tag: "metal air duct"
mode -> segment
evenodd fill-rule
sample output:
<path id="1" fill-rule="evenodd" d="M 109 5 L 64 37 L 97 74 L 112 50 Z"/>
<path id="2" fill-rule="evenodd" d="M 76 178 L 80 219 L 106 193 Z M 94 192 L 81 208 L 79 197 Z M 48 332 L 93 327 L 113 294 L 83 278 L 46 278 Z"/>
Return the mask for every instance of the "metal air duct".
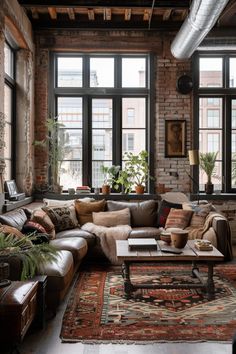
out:
<path id="1" fill-rule="evenodd" d="M 197 48 L 204 38 L 212 28 L 216 22 L 224 8 L 229 0 L 194 0 L 191 6 L 189 14 L 172 43 L 171 46 L 171 51 L 172 55 L 178 59 L 186 59 L 190 57 Z"/>

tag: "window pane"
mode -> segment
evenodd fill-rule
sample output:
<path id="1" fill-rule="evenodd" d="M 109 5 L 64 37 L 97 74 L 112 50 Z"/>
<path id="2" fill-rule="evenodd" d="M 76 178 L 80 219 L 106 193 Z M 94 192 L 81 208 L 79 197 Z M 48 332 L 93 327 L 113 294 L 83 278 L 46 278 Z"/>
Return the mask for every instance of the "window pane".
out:
<path id="1" fill-rule="evenodd" d="M 106 129 L 102 130 L 93 130 L 92 135 L 92 142 L 93 140 L 92 147 L 92 159 L 95 160 L 111 160 L 112 158 L 112 130 L 110 129 Z"/>
<path id="2" fill-rule="evenodd" d="M 122 87 L 146 87 L 146 59 L 144 58 L 122 58 Z"/>
<path id="3" fill-rule="evenodd" d="M 236 58 L 230 58 L 230 71 L 229 86 L 232 87 L 236 87 Z"/>
<path id="4" fill-rule="evenodd" d="M 102 165 L 107 166 L 111 166 L 112 164 L 112 162 L 110 161 L 93 161 L 92 164 L 92 183 L 93 187 L 100 187 L 103 185 L 104 181 L 104 176 L 102 172 L 101 171 L 101 167 Z"/>
<path id="5" fill-rule="evenodd" d="M 64 129 L 60 129 L 60 133 L 59 131 L 60 136 L 59 143 L 64 146 L 63 152 L 62 155 L 62 160 L 66 160 L 77 159 L 82 160 L 82 130 L 79 129 L 75 130 L 72 129 L 68 130 Z"/>
<path id="6" fill-rule="evenodd" d="M 90 87 L 114 87 L 114 58 L 91 58 L 90 61 Z"/>
<path id="7" fill-rule="evenodd" d="M 123 98 L 122 101 L 122 127 L 125 128 L 145 128 L 146 122 L 146 102 L 145 98 Z"/>
<path id="8" fill-rule="evenodd" d="M 7 85 L 5 85 L 4 88 L 4 108 L 5 118 L 6 122 L 11 123 L 12 121 L 12 95 L 13 93 L 11 88 Z"/>
<path id="9" fill-rule="evenodd" d="M 236 129 L 236 101 L 234 98 L 232 101 L 231 99 L 232 105 L 231 109 L 232 123 L 232 129 Z"/>
<path id="10" fill-rule="evenodd" d="M 200 68 L 199 83 L 200 87 L 222 87 L 222 58 L 200 58 Z"/>
<path id="11" fill-rule="evenodd" d="M 14 78 L 14 74 L 13 65 L 14 54 L 11 48 L 6 44 L 5 43 L 4 50 L 4 63 L 5 73 L 11 77 L 12 78 Z"/>
<path id="12" fill-rule="evenodd" d="M 12 178 L 12 171 L 11 164 L 11 160 L 9 160 L 5 159 L 5 162 L 6 166 L 4 172 L 4 180 L 11 180 Z"/>
<path id="13" fill-rule="evenodd" d="M 57 77 L 58 87 L 82 87 L 82 58 L 66 57 L 68 58 L 60 57 L 62 58 L 58 58 L 58 70 Z"/>
<path id="14" fill-rule="evenodd" d="M 199 141 L 199 150 L 202 152 L 218 152 L 217 159 L 217 160 L 222 158 L 222 148 L 221 150 L 222 142 L 222 131 L 220 130 L 201 130 L 201 141 Z"/>
<path id="15" fill-rule="evenodd" d="M 62 123 L 65 127 L 70 128 L 82 128 L 82 98 L 80 97 L 59 97 L 58 100 L 58 121 Z"/>
<path id="16" fill-rule="evenodd" d="M 60 167 L 60 183 L 63 187 L 63 189 L 74 188 L 75 188 L 82 185 L 82 162 L 80 161 L 63 161 Z"/>
<path id="17" fill-rule="evenodd" d="M 231 125 L 232 129 L 231 134 L 231 184 L 232 188 L 236 188 L 236 100 L 232 98 L 231 103 L 231 111 L 232 121 Z"/>
<path id="18" fill-rule="evenodd" d="M 143 150 L 147 149 L 146 148 L 145 130 L 143 129 L 123 129 L 122 134 L 122 157 L 125 151 L 126 152 L 133 152 L 131 153 L 137 154 Z"/>
<path id="19" fill-rule="evenodd" d="M 112 126 L 112 100 L 110 99 L 93 99 L 92 104 L 92 123 L 93 129 L 98 128 L 111 128 Z"/>
<path id="20" fill-rule="evenodd" d="M 209 109 L 209 99 L 205 98 L 200 98 L 199 101 L 199 125 L 200 129 L 203 128 L 221 128 L 222 126 L 222 100 L 221 98 L 217 98 L 218 102 L 218 106 L 214 105 L 213 109 Z"/>

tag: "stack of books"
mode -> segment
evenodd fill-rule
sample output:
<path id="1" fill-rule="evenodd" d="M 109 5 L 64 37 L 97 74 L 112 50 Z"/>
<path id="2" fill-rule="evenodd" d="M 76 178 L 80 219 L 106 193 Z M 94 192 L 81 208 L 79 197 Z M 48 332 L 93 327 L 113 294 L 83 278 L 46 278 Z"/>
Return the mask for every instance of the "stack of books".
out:
<path id="1" fill-rule="evenodd" d="M 206 240 L 196 240 L 195 244 L 195 248 L 196 248 L 201 251 L 209 251 L 213 250 L 213 247 L 210 241 Z"/>
<path id="2" fill-rule="evenodd" d="M 91 193 L 91 188 L 88 186 L 80 186 L 76 188 L 76 193 L 79 194 L 87 194 Z"/>

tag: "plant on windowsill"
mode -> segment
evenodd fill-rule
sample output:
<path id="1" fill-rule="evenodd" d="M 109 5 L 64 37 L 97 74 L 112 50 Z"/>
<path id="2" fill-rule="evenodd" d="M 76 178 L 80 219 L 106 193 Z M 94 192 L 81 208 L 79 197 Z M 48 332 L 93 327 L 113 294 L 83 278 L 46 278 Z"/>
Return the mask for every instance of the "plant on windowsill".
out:
<path id="1" fill-rule="evenodd" d="M 102 194 L 110 194 L 111 188 L 112 185 L 120 169 L 120 166 L 118 165 L 106 166 L 102 165 L 101 168 L 101 172 L 103 173 L 104 177 L 104 181 L 102 187 Z"/>
<path id="2" fill-rule="evenodd" d="M 133 184 L 131 178 L 131 176 L 128 171 L 124 168 L 123 170 L 120 170 L 117 177 L 114 181 L 114 189 L 118 190 L 121 189 L 121 193 L 124 194 L 126 194 L 131 193 Z"/>
<path id="3" fill-rule="evenodd" d="M 200 153 L 200 168 L 206 173 L 207 177 L 207 182 L 205 185 L 205 190 L 206 194 L 212 194 L 214 189 L 213 183 L 212 182 L 212 178 L 214 174 L 216 160 L 218 153 L 219 152 L 209 152 L 205 153 Z"/>
<path id="4" fill-rule="evenodd" d="M 40 265 L 57 260 L 58 251 L 51 245 L 47 243 L 34 244 L 33 242 L 36 242 L 38 237 L 34 234 L 28 235 L 20 238 L 15 235 L 11 234 L 6 235 L 6 234 L 0 231 L 0 268 L 3 269 L 3 265 L 9 262 L 10 258 L 14 257 L 18 257 L 22 262 L 21 280 L 25 280 L 31 278 L 35 275 L 37 270 Z M 4 284 L 8 285 L 9 281 L 4 281 L 4 282 L 0 280 L 0 286 Z"/>
<path id="5" fill-rule="evenodd" d="M 60 172 L 62 172 L 61 166 L 64 158 L 66 154 L 68 154 L 72 149 L 67 145 L 68 141 L 68 136 L 63 128 L 65 127 L 63 123 L 58 122 L 57 117 L 50 116 L 46 121 L 45 126 L 47 130 L 47 134 L 45 139 L 39 141 L 37 140 L 32 143 L 36 146 L 40 146 L 47 150 L 49 162 L 50 171 L 51 173 L 50 190 L 56 193 L 61 193 L 63 186 L 60 185 Z"/>

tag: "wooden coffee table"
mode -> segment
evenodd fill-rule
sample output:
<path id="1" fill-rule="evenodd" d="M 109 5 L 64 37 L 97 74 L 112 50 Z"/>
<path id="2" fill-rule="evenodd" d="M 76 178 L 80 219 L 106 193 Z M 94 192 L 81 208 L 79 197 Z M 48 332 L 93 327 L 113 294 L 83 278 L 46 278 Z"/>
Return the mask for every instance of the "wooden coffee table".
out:
<path id="1" fill-rule="evenodd" d="M 157 241 L 157 250 L 130 250 L 128 244 L 127 240 L 116 241 L 117 259 L 122 261 L 122 273 L 124 280 L 124 290 L 126 299 L 130 298 L 133 292 L 138 289 L 152 289 L 163 288 L 167 289 L 180 288 L 202 288 L 206 291 L 206 295 L 209 300 L 214 298 L 215 290 L 213 276 L 214 264 L 219 261 L 223 261 L 224 257 L 214 246 L 212 251 L 200 251 L 195 248 L 194 244 L 194 240 L 189 240 L 186 246 L 182 249 L 182 253 L 180 254 L 165 253 L 161 251 L 161 246 L 166 246 L 163 241 Z M 165 261 L 174 262 L 181 262 L 192 261 L 192 276 L 199 279 L 200 283 L 196 284 L 167 284 L 163 285 L 157 284 L 132 284 L 130 277 L 130 265 L 133 263 L 158 262 L 167 262 Z M 199 272 L 199 269 L 197 265 L 198 262 L 206 263 L 208 267 L 208 273 L 206 282 L 203 280 Z"/>

